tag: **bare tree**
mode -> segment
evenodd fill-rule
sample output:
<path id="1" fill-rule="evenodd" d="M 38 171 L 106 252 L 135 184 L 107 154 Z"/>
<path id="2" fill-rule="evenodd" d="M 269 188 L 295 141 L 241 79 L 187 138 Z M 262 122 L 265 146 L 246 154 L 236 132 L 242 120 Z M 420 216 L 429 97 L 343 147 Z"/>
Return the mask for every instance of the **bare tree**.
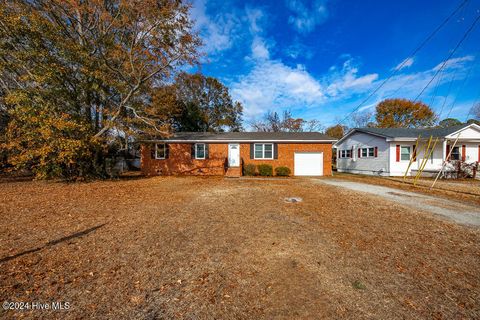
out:
<path id="1" fill-rule="evenodd" d="M 278 113 L 270 111 L 266 114 L 262 120 L 258 120 L 254 121 L 250 124 L 254 131 L 263 132 L 295 132 L 316 131 L 320 131 L 324 129 L 318 120 L 311 120 L 307 121 L 301 118 L 293 118 L 291 111 L 284 111 L 281 118 Z"/>
<path id="2" fill-rule="evenodd" d="M 373 112 L 365 111 L 362 112 L 356 112 L 351 115 L 351 127 L 353 127 L 360 128 L 370 126 L 373 120 Z"/>

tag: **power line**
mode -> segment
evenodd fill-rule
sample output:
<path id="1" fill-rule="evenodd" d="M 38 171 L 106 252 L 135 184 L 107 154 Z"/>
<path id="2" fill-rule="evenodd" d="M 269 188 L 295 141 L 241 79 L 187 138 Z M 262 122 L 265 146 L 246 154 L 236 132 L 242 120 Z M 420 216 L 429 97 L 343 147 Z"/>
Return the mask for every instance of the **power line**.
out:
<path id="1" fill-rule="evenodd" d="M 465 0 L 436 28 L 409 56 L 397 67 L 391 73 L 378 87 L 372 91 L 370 95 L 366 98 L 357 106 L 343 119 L 338 124 L 342 123 L 355 112 L 374 95 L 395 75 L 396 75 L 398 71 L 402 69 L 402 67 L 406 64 L 408 60 L 412 58 L 437 34 L 439 30 L 443 28 L 453 16 L 455 16 L 457 12 L 467 4 L 469 0 Z"/>
<path id="2" fill-rule="evenodd" d="M 416 102 L 419 98 L 433 81 L 436 77 L 443 69 L 445 67 L 449 60 L 457 50 L 473 29 L 478 21 L 480 20 L 480 15 L 478 15 L 466 32 L 464 34 L 453 50 L 450 53 L 444 61 L 441 66 L 436 72 L 429 82 L 426 85 L 416 97 L 413 101 Z"/>
<path id="3" fill-rule="evenodd" d="M 475 63 L 472 64 L 467 73 L 467 75 L 464 79 L 457 93 L 449 111 L 446 118 L 449 118 L 452 110 L 458 99 L 458 97 L 463 89 L 463 88 L 465 85 L 465 84 L 469 78 L 472 70 L 474 69 L 478 61 L 477 59 L 475 62 Z"/>

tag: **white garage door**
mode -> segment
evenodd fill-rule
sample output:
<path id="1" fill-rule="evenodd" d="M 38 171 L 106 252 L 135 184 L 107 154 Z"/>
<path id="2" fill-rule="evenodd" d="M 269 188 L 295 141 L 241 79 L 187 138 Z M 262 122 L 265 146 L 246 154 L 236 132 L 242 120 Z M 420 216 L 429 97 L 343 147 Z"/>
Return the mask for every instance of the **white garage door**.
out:
<path id="1" fill-rule="evenodd" d="M 308 152 L 303 152 L 299 153 L 294 153 L 294 176 L 323 176 L 323 153 L 319 152 L 320 153 Z"/>

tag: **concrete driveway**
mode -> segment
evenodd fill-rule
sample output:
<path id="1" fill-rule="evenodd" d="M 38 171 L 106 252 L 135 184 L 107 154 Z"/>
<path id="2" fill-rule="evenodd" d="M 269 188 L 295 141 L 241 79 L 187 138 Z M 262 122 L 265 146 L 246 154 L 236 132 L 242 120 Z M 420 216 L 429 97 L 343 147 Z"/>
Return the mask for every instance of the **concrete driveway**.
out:
<path id="1" fill-rule="evenodd" d="M 424 195 L 420 193 L 409 192 L 398 189 L 356 182 L 332 179 L 313 179 L 315 182 L 341 188 L 345 188 L 350 190 L 372 194 L 379 196 L 387 200 L 393 201 L 409 207 L 430 213 L 438 217 L 452 221 L 463 225 L 480 226 L 480 208 L 468 204 L 437 197 Z"/>

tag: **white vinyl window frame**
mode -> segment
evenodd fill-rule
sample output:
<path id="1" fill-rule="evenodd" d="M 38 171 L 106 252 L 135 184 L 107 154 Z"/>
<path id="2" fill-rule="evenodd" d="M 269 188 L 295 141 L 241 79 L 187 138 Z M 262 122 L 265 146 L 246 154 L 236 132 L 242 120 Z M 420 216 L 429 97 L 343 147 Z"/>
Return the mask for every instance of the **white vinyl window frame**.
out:
<path id="1" fill-rule="evenodd" d="M 401 145 L 400 148 L 400 161 L 410 161 L 411 159 L 411 154 L 412 156 L 411 150 L 412 152 L 412 147 L 407 145 Z M 407 149 L 408 149 L 408 159 L 404 159 L 403 155 L 407 155 L 407 153 L 402 152 Z"/>
<path id="2" fill-rule="evenodd" d="M 206 144 L 204 143 L 196 143 L 195 146 L 195 159 L 199 160 L 203 160 L 206 159 Z M 199 148 L 203 148 L 203 157 L 200 157 L 199 154 Z"/>
<path id="3" fill-rule="evenodd" d="M 339 157 L 342 159 L 347 158 L 351 158 L 352 156 L 352 150 L 350 149 L 343 149 L 345 150 L 340 150 Z"/>
<path id="4" fill-rule="evenodd" d="M 366 158 L 375 157 L 375 148 L 373 147 L 368 147 L 366 148 L 361 148 L 361 158 Z"/>
<path id="5" fill-rule="evenodd" d="M 166 159 L 166 145 L 165 143 L 161 143 L 159 144 L 155 144 L 155 159 Z M 162 147 L 159 147 L 160 146 Z"/>
<path id="6" fill-rule="evenodd" d="M 273 160 L 274 158 L 274 147 L 273 143 L 255 143 L 254 146 L 254 159 L 263 160 Z M 266 154 L 268 151 L 266 153 L 266 146 L 270 146 L 271 150 L 270 148 L 271 156 L 267 158 Z M 257 157 L 257 151 L 261 151 L 262 156 L 261 157 Z"/>

